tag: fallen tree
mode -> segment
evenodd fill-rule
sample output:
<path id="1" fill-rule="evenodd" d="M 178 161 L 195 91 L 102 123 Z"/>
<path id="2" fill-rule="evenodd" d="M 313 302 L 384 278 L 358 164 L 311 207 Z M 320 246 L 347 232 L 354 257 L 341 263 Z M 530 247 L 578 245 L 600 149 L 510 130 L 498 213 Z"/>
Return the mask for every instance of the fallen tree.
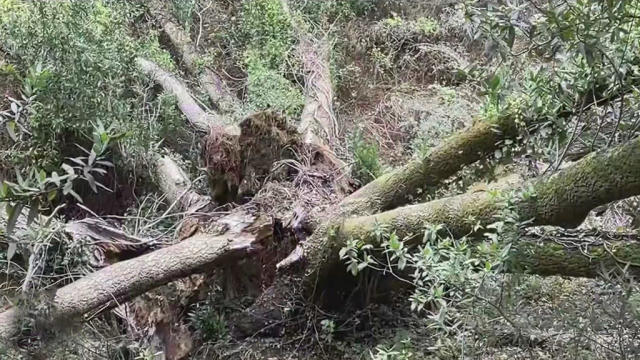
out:
<path id="1" fill-rule="evenodd" d="M 159 84 L 166 92 L 175 96 L 180 110 L 195 129 L 204 134 L 202 150 L 202 158 L 208 171 L 213 200 L 221 204 L 233 202 L 239 194 L 255 194 L 269 174 L 273 163 L 282 159 L 290 158 L 300 144 L 299 136 L 282 115 L 271 111 L 261 111 L 247 117 L 238 124 L 226 124 L 220 114 L 206 111 L 199 106 L 182 81 L 149 60 L 138 58 L 137 62 L 142 72 Z M 165 157 L 158 164 L 160 186 L 171 192 L 184 191 L 182 184 L 188 181 L 182 178 L 181 171 Z M 189 192 L 179 201 L 202 203 L 206 201 Z"/>
<path id="2" fill-rule="evenodd" d="M 302 34 L 299 45 L 299 51 L 305 75 L 305 102 L 298 130 L 303 136 L 305 143 L 319 145 L 323 143 L 334 144 L 339 133 L 338 125 L 333 108 L 333 90 L 329 65 L 329 51 L 330 47 L 328 39 L 315 40 L 306 34 Z"/>
<path id="3" fill-rule="evenodd" d="M 401 236 L 409 238 L 419 233 L 425 224 L 445 224 L 452 233 L 461 236 L 471 233 L 474 223 L 468 220 L 470 216 L 485 224 L 492 222 L 496 213 L 503 209 L 502 204 L 486 192 L 476 192 L 400 208 L 377 214 L 354 217 L 347 216 L 355 199 L 363 199 L 362 194 L 355 193 L 338 206 L 341 210 L 324 224 L 318 227 L 310 238 L 301 244 L 295 261 L 281 266 L 281 275 L 256 304 L 262 308 L 259 328 L 281 316 L 273 305 L 278 301 L 285 300 L 283 290 L 299 285 L 308 289 L 335 267 L 341 266 L 337 253 L 348 238 L 370 239 L 375 224 L 385 224 Z M 197 271 L 206 264 L 228 263 L 227 259 L 236 258 L 256 249 L 254 240 L 235 241 L 241 231 L 218 236 L 199 234 L 188 241 L 129 261 L 114 268 L 108 267 L 87 278 L 60 289 L 61 295 L 52 299 L 61 316 L 81 314 L 114 299 L 125 299 L 123 293 L 133 296 L 177 278 Z M 635 170 L 640 164 L 640 140 L 635 140 L 627 144 L 602 153 L 590 155 L 568 168 L 550 177 L 535 181 L 532 185 L 535 196 L 517 203 L 517 210 L 521 217 L 534 219 L 533 224 L 576 226 L 593 207 L 640 193 L 640 178 Z M 639 255 L 637 242 L 627 240 L 591 245 L 589 252 L 562 250 L 556 242 L 542 239 L 535 241 L 529 239 L 514 249 L 514 258 L 527 259 L 525 270 L 545 274 L 561 274 L 577 276 L 594 276 L 599 269 L 627 263 L 635 266 Z M 170 160 L 159 159 L 160 171 L 170 175 L 160 183 L 169 197 L 186 208 L 207 201 L 194 193 L 189 193 L 188 180 Z M 458 134 L 442 146 L 433 150 L 428 158 L 432 161 L 447 154 L 463 156 L 470 140 L 499 133 L 477 124 L 469 133 Z M 12 309 L 0 314 L 3 337 L 8 337 L 16 331 L 14 325 L 20 315 L 18 310 Z M 155 264 L 176 256 L 176 252 L 184 256 L 179 263 L 169 262 L 172 267 L 146 271 L 148 263 L 156 268 Z M 94 283 L 103 277 L 117 279 L 117 284 L 127 279 L 120 288 L 108 281 L 104 283 L 107 290 L 83 285 Z M 305 271 L 303 277 L 295 276 L 295 271 L 289 268 L 293 264 L 300 264 Z M 370 188 L 375 194 L 389 184 L 377 179 L 377 184 Z M 382 203 L 364 201 L 365 206 L 357 209 L 372 209 Z M 208 249 L 203 258 L 199 256 L 202 243 Z M 407 173 L 394 171 L 387 179 Z M 464 161 L 475 158 L 478 153 L 472 152 Z M 87 293 L 79 293 L 82 288 L 90 289 Z M 273 289 L 282 291 L 274 296 Z M 134 267 L 143 270 L 131 272 Z M 387 192 L 381 192 L 382 200 Z M 106 293 L 118 295 L 113 297 Z"/>
<path id="4" fill-rule="evenodd" d="M 394 197 L 387 194 L 397 192 L 400 183 L 394 182 L 408 173 L 421 174 L 416 168 L 425 168 L 430 162 L 413 162 L 413 167 L 406 167 L 378 179 L 368 191 L 380 195 L 371 199 L 357 192 L 338 205 L 338 214 L 319 226 L 308 240 L 301 243 L 291 255 L 279 264 L 280 275 L 239 322 L 243 332 L 253 333 L 282 319 L 283 315 L 276 310 L 288 302 L 281 294 L 291 293 L 286 289 L 299 288 L 307 296 L 312 296 L 313 290 L 324 286 L 333 270 L 342 265 L 337 254 L 350 238 L 373 243 L 375 229 L 383 225 L 401 237 L 411 239 L 420 236 L 425 226 L 442 224 L 456 237 L 473 234 L 473 228 L 479 223 L 485 226 L 495 221 L 495 216 L 504 209 L 504 202 L 487 192 L 469 193 L 415 205 L 411 205 L 384 212 L 356 217 L 345 215 L 393 203 Z M 593 153 L 554 175 L 536 180 L 530 184 L 532 196 L 519 200 L 514 210 L 522 219 L 531 220 L 531 225 L 553 225 L 565 227 L 575 227 L 581 223 L 590 210 L 600 205 L 640 194 L 640 175 L 637 170 L 640 165 L 640 138 L 601 153 Z M 595 246 L 591 248 L 596 256 L 569 251 L 565 252 L 558 249 L 557 243 L 546 241 L 514 248 L 516 258 L 530 259 L 527 270 L 534 273 L 581 276 L 592 276 L 602 267 L 624 264 L 636 266 L 640 264 L 640 248 L 636 242 L 612 244 L 607 250 L 606 245 Z M 464 148 L 470 143 L 489 136 L 482 127 L 474 127 L 469 134 L 460 134 L 431 152 L 428 158 L 448 155 L 452 158 L 473 159 L 477 153 L 469 148 L 465 157 Z M 456 166 L 442 158 L 438 165 L 445 169 L 440 174 L 446 173 Z M 406 179 L 408 183 L 418 184 L 418 179 Z M 587 258 L 576 260 L 574 256 Z M 565 266 L 572 263 L 579 264 L 575 266 Z"/>
<path id="5" fill-rule="evenodd" d="M 238 101 L 222 79 L 208 67 L 202 64 L 203 56 L 198 53 L 195 45 L 185 30 L 178 23 L 169 12 L 166 8 L 164 3 L 160 1 L 155 0 L 148 3 L 149 8 L 154 17 L 159 21 L 163 31 L 169 39 L 173 47 L 180 56 L 181 61 L 189 72 L 194 76 L 198 77 L 201 86 L 207 93 L 210 99 L 218 111 L 222 114 L 232 114 L 238 110 Z"/>
<path id="6" fill-rule="evenodd" d="M 110 308 L 152 289 L 188 275 L 209 270 L 213 267 L 234 263 L 236 259 L 243 258 L 259 251 L 261 242 L 270 237 L 272 228 L 270 222 L 258 222 L 253 215 L 236 213 L 219 220 L 219 224 L 225 224 L 228 230 L 221 235 L 198 233 L 174 245 L 128 260 L 119 262 L 95 272 L 55 291 L 48 304 L 47 314 L 35 314 L 37 320 L 43 328 L 48 328 L 60 322 L 65 322 L 81 316 L 90 311 L 103 307 Z M 7 340 L 19 332 L 24 317 L 29 315 L 26 309 L 14 307 L 0 313 L 0 339 Z"/>
<path id="7" fill-rule="evenodd" d="M 489 225 L 504 208 L 504 203 L 487 191 L 464 194 L 420 204 L 401 207 L 433 189 L 468 165 L 491 155 L 505 140 L 517 136 L 518 125 L 515 115 L 507 111 L 491 121 L 478 121 L 471 127 L 455 134 L 427 154 L 378 178 L 346 198 L 325 214 L 311 213 L 311 236 L 301 241 L 295 251 L 277 265 L 280 273 L 272 286 L 265 291 L 247 314 L 259 321 L 245 323 L 250 335 L 280 319 L 290 295 L 313 295 L 314 289 L 326 285 L 330 272 L 346 276 L 337 254 L 349 239 L 355 238 L 368 243 L 375 243 L 374 230 L 382 225 L 410 242 L 417 240 L 426 224 L 444 224 L 455 237 L 473 235 L 476 224 Z M 314 40 L 302 34 L 299 46 L 305 77 L 306 99 L 301 121 L 297 129 L 290 126 L 285 118 L 271 112 L 261 112 L 248 117 L 239 124 L 225 124 L 225 103 L 235 101 L 227 91 L 216 87 L 219 80 L 210 70 L 201 67 L 199 54 L 191 39 L 167 13 L 162 3 L 154 1 L 151 8 L 189 72 L 200 77 L 201 83 L 219 109 L 215 113 L 204 110 L 181 80 L 150 61 L 139 57 L 137 64 L 141 70 L 176 98 L 180 109 L 194 129 L 205 134 L 202 156 L 209 172 L 213 200 L 222 203 L 233 202 L 243 183 L 249 183 L 247 194 L 255 193 L 277 160 L 295 154 L 283 155 L 290 147 L 311 146 L 339 161 L 331 149 L 340 133 L 332 106 L 333 95 L 328 64 L 329 45 L 325 40 Z M 202 271 L 204 267 L 232 265 L 234 261 L 260 251 L 262 241 L 272 236 L 272 226 L 249 227 L 254 220 L 253 215 L 250 220 L 242 219 L 231 227 L 229 220 L 221 219 L 219 223 L 231 228 L 222 234 L 207 234 L 199 232 L 176 244 L 133 259 L 117 263 L 59 289 L 50 300 L 51 313 L 41 319 L 44 325 L 79 316 L 103 306 L 109 307 L 183 276 Z M 588 156 L 572 166 L 550 177 L 541 178 L 530 183 L 530 196 L 517 201 L 513 210 L 523 219 L 531 219 L 531 225 L 577 226 L 593 207 L 640 193 L 640 177 L 636 170 L 640 164 L 640 143 L 635 140 L 617 148 Z M 512 270 L 550 275 L 595 276 L 601 271 L 627 266 L 636 274 L 639 262 L 640 248 L 635 237 L 610 235 L 605 239 L 585 240 L 590 234 L 561 235 L 568 241 L 558 242 L 559 235 L 538 235 L 527 233 L 511 250 Z M 196 213 L 211 206 L 211 199 L 192 191 L 190 180 L 169 157 L 158 157 L 156 161 L 158 184 L 170 203 L 188 213 Z M 23 309 L 13 308 L 0 314 L 0 338 L 9 338 L 18 331 Z"/>
<path id="8" fill-rule="evenodd" d="M 189 213 L 198 212 L 210 206 L 212 201 L 210 197 L 202 195 L 193 190 L 191 181 L 185 173 L 177 164 L 174 160 L 167 156 L 162 156 L 157 158 L 156 163 L 156 172 L 158 185 L 170 204 L 176 204 L 179 210 Z"/>
<path id="9" fill-rule="evenodd" d="M 184 83 L 168 72 L 149 60 L 139 57 L 136 61 L 141 71 L 163 87 L 166 92 L 176 97 L 178 106 L 189 122 L 196 130 L 205 133 L 209 133 L 213 127 L 223 124 L 222 120 L 214 113 L 204 111 L 200 105 L 196 101 Z M 232 134 L 237 133 L 234 126 L 230 126 L 225 130 Z"/>

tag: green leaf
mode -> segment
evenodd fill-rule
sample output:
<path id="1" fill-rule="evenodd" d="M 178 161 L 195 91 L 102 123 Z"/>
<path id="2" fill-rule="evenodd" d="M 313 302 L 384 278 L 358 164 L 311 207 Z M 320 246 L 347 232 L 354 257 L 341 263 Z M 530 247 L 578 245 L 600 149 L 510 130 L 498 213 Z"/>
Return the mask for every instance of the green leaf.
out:
<path id="1" fill-rule="evenodd" d="M 6 212 L 8 217 L 7 222 L 7 227 L 6 231 L 8 235 L 12 234 L 15 228 L 15 226 L 20 215 L 21 215 L 24 204 L 18 203 L 14 205 L 7 203 L 6 208 Z"/>
<path id="2" fill-rule="evenodd" d="M 7 197 L 7 196 L 9 192 L 9 185 L 5 182 L 3 180 L 2 185 L 1 187 L 0 185 L 0 199 Z"/>
<path id="3" fill-rule="evenodd" d="M 40 184 L 44 184 L 47 177 L 46 172 L 44 170 L 40 170 L 38 178 Z"/>
<path id="4" fill-rule="evenodd" d="M 60 187 L 60 177 L 57 172 L 53 171 L 51 175 L 50 179 L 56 186 Z"/>
<path id="5" fill-rule="evenodd" d="M 98 193 L 97 188 L 95 178 L 90 174 L 87 168 L 84 169 L 84 174 L 85 178 L 89 184 L 89 185 L 94 193 Z"/>
<path id="6" fill-rule="evenodd" d="M 506 43 L 510 49 L 512 48 L 515 40 L 515 35 L 516 35 L 515 31 L 515 27 L 513 25 L 508 28 L 507 38 L 506 39 Z"/>
<path id="7" fill-rule="evenodd" d="M 72 167 L 67 164 L 62 164 L 61 167 L 70 175 L 74 175 L 75 173 Z"/>
<path id="8" fill-rule="evenodd" d="M 23 178 L 18 169 L 16 169 L 16 179 L 18 183 L 18 185 L 22 187 L 26 187 L 26 184 Z"/>
<path id="9" fill-rule="evenodd" d="M 16 131 L 16 125 L 15 121 L 8 121 L 6 124 L 6 128 L 9 135 L 11 139 L 15 142 L 19 141 L 18 140 L 18 137 Z"/>
<path id="10" fill-rule="evenodd" d="M 39 210 L 39 201 L 40 200 L 36 199 L 30 203 L 30 207 L 27 219 L 27 225 L 30 225 L 34 220 L 38 214 Z"/>
<path id="11" fill-rule="evenodd" d="M 359 263 L 357 267 L 358 271 L 359 272 L 365 269 L 368 265 L 368 263 L 366 262 L 362 262 L 360 263 Z"/>
<path id="12" fill-rule="evenodd" d="M 501 81 L 501 79 L 499 75 L 495 74 L 489 79 L 488 84 L 489 88 L 494 91 L 497 90 L 500 85 Z"/>
<path id="13" fill-rule="evenodd" d="M 92 165 L 96 159 L 96 152 L 92 149 L 89 156 L 88 161 L 88 165 Z"/>

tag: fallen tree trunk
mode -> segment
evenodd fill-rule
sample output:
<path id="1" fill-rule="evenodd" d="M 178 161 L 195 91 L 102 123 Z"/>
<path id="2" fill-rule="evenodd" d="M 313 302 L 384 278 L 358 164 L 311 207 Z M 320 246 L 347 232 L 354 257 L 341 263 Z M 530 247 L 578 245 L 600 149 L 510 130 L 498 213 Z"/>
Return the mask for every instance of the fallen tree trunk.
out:
<path id="1" fill-rule="evenodd" d="M 618 147 L 601 153 L 593 153 L 571 166 L 549 177 L 541 178 L 521 189 L 529 194 L 523 198 L 517 198 L 511 210 L 518 214 L 521 220 L 531 220 L 530 225 L 551 225 L 570 228 L 578 226 L 593 208 L 614 201 L 640 194 L 640 138 Z M 330 254 L 319 257 L 324 258 L 335 259 L 339 250 L 349 238 L 359 239 L 368 243 L 375 243 L 375 229 L 381 226 L 387 227 L 401 238 L 413 239 L 420 236 L 426 224 L 443 224 L 454 237 L 461 237 L 474 233 L 474 227 L 478 224 L 485 226 L 494 222 L 506 206 L 503 199 L 483 190 L 482 192 L 468 193 L 425 203 L 407 206 L 373 215 L 351 218 L 335 225 L 336 236 L 330 237 L 326 247 Z M 327 271 L 330 262 L 316 260 L 316 256 L 309 256 L 310 265 L 322 273 Z"/>
<path id="2" fill-rule="evenodd" d="M 417 239 L 423 233 L 425 224 L 443 224 L 455 236 L 464 236 L 473 233 L 474 227 L 479 222 L 485 226 L 496 221 L 495 216 L 505 209 L 505 202 L 487 192 L 476 192 L 403 207 L 381 213 L 351 218 L 332 216 L 331 220 L 320 226 L 307 241 L 302 242 L 290 256 L 279 264 L 280 275 L 272 285 L 245 315 L 261 319 L 256 326 L 267 326 L 280 319 L 282 314 L 274 310 L 288 301 L 283 296 L 295 288 L 302 289 L 304 294 L 311 295 L 312 289 L 323 286 L 332 270 L 344 265 L 339 261 L 339 252 L 349 238 L 357 239 L 371 243 L 376 243 L 375 230 L 383 226 L 396 233 L 400 238 Z M 609 202 L 640 194 L 640 138 L 602 153 L 594 153 L 552 176 L 540 179 L 531 184 L 533 196 L 517 201 L 514 209 L 523 220 L 532 219 L 531 225 L 552 225 L 571 227 L 579 225 L 591 209 Z M 454 137 L 453 144 L 434 149 L 432 153 L 435 158 L 442 157 L 440 166 L 449 172 L 452 167 L 444 155 L 455 158 L 465 157 L 469 160 L 478 156 L 467 144 L 492 136 L 485 131 L 498 135 L 489 128 L 478 124 L 472 132 Z M 522 254 L 540 254 L 540 258 L 532 257 L 533 264 L 545 265 L 539 272 L 549 275 L 554 271 L 561 272 L 569 257 L 580 256 L 574 252 L 559 253 L 554 244 L 545 243 L 539 248 L 531 246 L 522 249 Z M 613 256 L 623 263 L 640 264 L 640 246 L 621 247 L 617 244 Z M 611 265 L 610 258 L 605 258 L 589 266 L 575 267 L 584 269 L 586 273 L 580 274 L 576 271 L 568 271 L 572 275 L 592 276 L 595 268 L 605 265 Z M 387 194 L 399 192 L 382 180 L 370 190 L 378 195 L 381 188 L 388 188 L 382 194 L 383 203 L 387 204 Z M 356 196 L 362 201 L 355 209 L 361 210 L 379 206 L 381 202 L 361 196 Z M 414 171 L 416 175 L 423 171 L 405 169 L 391 174 L 391 179 L 397 180 Z M 348 199 L 347 206 L 337 213 L 352 213 L 354 198 Z M 602 246 L 596 249 L 597 254 L 606 250 Z M 420 168 L 424 165 L 416 161 L 413 166 Z M 483 143 L 489 147 L 496 139 Z M 449 152 L 458 147 L 461 152 Z M 546 256 L 549 254 L 560 254 L 563 256 Z M 402 189 L 401 182 L 395 185 Z M 413 178 L 414 185 L 419 180 Z"/>
<path id="3" fill-rule="evenodd" d="M 328 223 L 348 217 L 375 213 L 393 208 L 411 201 L 427 188 L 434 187 L 459 171 L 466 165 L 473 163 L 493 153 L 498 147 L 501 140 L 513 136 L 517 133 L 515 121 L 511 116 L 504 116 L 493 122 L 480 122 L 468 129 L 458 132 L 433 149 L 424 158 L 413 160 L 403 166 L 379 177 L 344 199 L 334 210 L 331 215 L 319 220 Z M 305 252 L 301 245 L 296 248 L 292 254 L 278 264 L 278 268 L 286 268 L 301 260 Z M 319 241 L 313 247 L 323 248 L 326 244 L 319 235 L 314 241 Z M 320 233 L 326 233 L 326 229 L 318 229 Z"/>
<path id="4" fill-rule="evenodd" d="M 301 135 L 303 144 L 311 150 L 315 158 L 318 154 L 317 160 L 329 165 L 330 169 L 334 174 L 336 187 L 344 193 L 349 193 L 353 189 L 350 177 L 344 172 L 348 172 L 348 165 L 337 156 L 333 150 L 340 132 L 339 125 L 333 107 L 333 89 L 329 65 L 330 43 L 326 37 L 322 39 L 314 39 L 303 31 L 299 36 L 298 51 L 302 60 L 305 83 L 305 103 L 297 130 Z M 282 5 L 288 8 L 285 0 Z"/>
<path id="5" fill-rule="evenodd" d="M 167 156 L 162 156 L 156 159 L 156 173 L 158 178 L 157 182 L 161 190 L 166 197 L 170 205 L 175 203 L 179 209 L 185 212 L 190 213 L 198 212 L 210 206 L 212 201 L 210 197 L 199 194 L 192 189 L 192 183 L 182 169 L 178 166 L 176 162 Z"/>
<path id="6" fill-rule="evenodd" d="M 532 228 L 525 231 L 514 244 L 507 263 L 507 270 L 511 272 L 521 272 L 546 276 L 557 275 L 594 278 L 602 274 L 613 272 L 619 273 L 626 271 L 631 275 L 640 276 L 640 240 L 636 234 L 602 232 L 595 230 L 578 230 L 554 229 L 550 230 L 537 228 Z"/>
<path id="7" fill-rule="evenodd" d="M 333 109 L 333 91 L 329 66 L 329 44 L 326 38 L 321 40 L 314 40 L 306 35 L 301 35 L 299 50 L 305 75 L 305 102 L 298 130 L 303 136 L 305 143 L 319 145 L 323 143 L 333 144 L 339 133 L 338 125 Z"/>
<path id="8" fill-rule="evenodd" d="M 250 216 L 229 216 L 226 224 L 229 230 L 225 234 L 217 235 L 199 233 L 179 243 L 130 260 L 122 261 L 100 270 L 57 290 L 51 299 L 47 314 L 37 317 L 43 327 L 47 328 L 59 322 L 76 318 L 101 307 L 111 307 L 137 296 L 149 290 L 190 274 L 209 270 L 213 267 L 232 263 L 236 259 L 245 257 L 259 250 L 261 241 L 271 235 L 271 224 L 252 225 L 254 218 Z M 26 310 L 15 307 L 0 313 L 0 340 L 8 340 L 20 331 L 22 318 L 29 315 Z"/>
<path id="9" fill-rule="evenodd" d="M 440 184 L 466 166 L 493 154 L 501 145 L 502 140 L 510 138 L 517 134 L 515 118 L 507 114 L 492 122 L 486 121 L 477 122 L 470 128 L 458 132 L 431 150 L 422 158 L 413 160 L 401 167 L 379 177 L 340 202 L 340 217 L 357 215 L 370 214 L 400 206 L 414 200 L 422 193 Z"/>
<path id="10" fill-rule="evenodd" d="M 137 58 L 136 61 L 141 71 L 163 87 L 166 92 L 175 96 L 177 100 L 178 106 L 189 122 L 194 128 L 203 133 L 209 133 L 212 127 L 222 124 L 222 120 L 214 114 L 204 111 L 201 107 L 195 100 L 185 85 L 173 75 L 159 67 L 158 65 L 146 59 L 141 58 Z M 229 132 L 234 133 L 231 126 Z"/>
<path id="11" fill-rule="evenodd" d="M 175 49 L 179 53 L 183 64 L 190 73 L 198 77 L 200 83 L 207 93 L 211 101 L 221 113 L 232 113 L 236 111 L 238 107 L 238 101 L 220 77 L 208 68 L 202 65 L 203 58 L 198 52 L 189 35 L 174 19 L 161 1 L 154 0 L 149 3 L 149 8 L 152 13 L 159 21 L 164 32 L 167 36 Z"/>

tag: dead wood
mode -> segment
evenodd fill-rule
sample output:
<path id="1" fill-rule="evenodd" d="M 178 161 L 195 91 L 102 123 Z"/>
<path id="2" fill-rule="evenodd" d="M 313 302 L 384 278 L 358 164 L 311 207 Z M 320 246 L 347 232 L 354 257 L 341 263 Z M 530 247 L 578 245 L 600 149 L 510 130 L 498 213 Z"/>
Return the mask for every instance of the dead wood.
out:
<path id="1" fill-rule="evenodd" d="M 195 273 L 209 270 L 213 267 L 231 263 L 237 259 L 251 255 L 261 248 L 261 242 L 272 235 L 270 222 L 256 222 L 255 217 L 248 214 L 233 214 L 219 221 L 228 229 L 222 235 L 215 235 L 202 232 L 174 245 L 128 260 L 111 265 L 76 281 L 55 291 L 48 306 L 47 314 L 35 314 L 42 327 L 50 327 L 63 320 L 72 320 L 101 307 L 110 308 L 135 297 L 145 292 L 179 278 Z M 0 312 L 0 339 L 7 340 L 20 332 L 22 318 L 29 315 L 27 310 L 16 307 Z"/>

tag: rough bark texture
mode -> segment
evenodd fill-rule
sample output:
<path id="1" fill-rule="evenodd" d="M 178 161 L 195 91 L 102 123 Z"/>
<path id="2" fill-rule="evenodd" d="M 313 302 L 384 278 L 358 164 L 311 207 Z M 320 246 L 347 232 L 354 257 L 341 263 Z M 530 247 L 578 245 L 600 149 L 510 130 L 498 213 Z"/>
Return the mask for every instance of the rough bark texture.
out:
<path id="1" fill-rule="evenodd" d="M 221 113 L 231 113 L 237 110 L 238 107 L 237 100 L 221 78 L 210 69 L 202 65 L 202 57 L 198 52 L 188 33 L 174 19 L 161 1 L 154 0 L 149 3 L 149 7 L 152 13 L 158 20 L 164 32 L 179 55 L 186 69 L 193 75 L 198 77 L 200 83 L 207 93 L 210 99 Z"/>
<path id="2" fill-rule="evenodd" d="M 66 224 L 64 229 L 66 233 L 74 239 L 80 241 L 85 241 L 90 238 L 93 248 L 93 259 L 91 266 L 95 268 L 100 268 L 125 259 L 136 257 L 157 247 L 159 242 L 130 235 L 100 219 L 91 218 L 87 218 L 77 221 L 73 221 Z"/>
<path id="3" fill-rule="evenodd" d="M 305 102 L 298 130 L 303 136 L 306 144 L 333 144 L 339 133 L 338 125 L 333 110 L 333 91 L 329 66 L 329 44 L 327 39 L 314 40 L 307 36 L 303 35 L 300 40 L 299 48 L 305 75 Z"/>
<path id="4" fill-rule="evenodd" d="M 522 234 L 511 252 L 508 267 L 509 271 L 544 275 L 559 275 L 579 277 L 595 277 L 603 273 L 618 272 L 624 269 L 635 276 L 640 275 L 640 242 L 636 234 L 613 233 L 601 232 L 594 230 L 576 230 L 554 229 L 550 230 L 536 228 L 528 230 Z"/>
<path id="5" fill-rule="evenodd" d="M 498 149 L 502 140 L 513 136 L 517 133 L 515 119 L 510 116 L 505 116 L 493 122 L 480 121 L 475 124 L 470 128 L 458 132 L 434 148 L 422 158 L 410 161 L 409 163 L 374 180 L 343 200 L 340 205 L 340 216 L 364 215 L 386 210 L 403 205 L 413 200 L 425 191 L 436 186 L 459 171 L 464 167 L 488 156 Z"/>
<path id="6" fill-rule="evenodd" d="M 228 230 L 225 234 L 218 236 L 203 233 L 199 233 L 179 243 L 130 260 L 120 262 L 91 274 L 57 290 L 50 304 L 50 313 L 44 324 L 52 325 L 61 320 L 75 318 L 99 307 L 126 301 L 149 290 L 184 276 L 206 270 L 210 267 L 228 263 L 235 259 L 244 257 L 260 249 L 260 242 L 269 234 L 269 225 L 257 226 L 252 229 L 247 229 L 254 219 L 250 216 L 229 218 L 227 225 Z M 21 311 L 15 307 L 0 314 L 0 339 L 6 340 L 20 331 Z"/>
<path id="7" fill-rule="evenodd" d="M 498 147 L 500 141 L 516 134 L 516 122 L 512 117 L 506 116 L 494 122 L 479 122 L 470 128 L 458 132 L 433 149 L 421 159 L 412 160 L 408 164 L 381 176 L 347 197 L 331 212 L 331 216 L 323 219 L 325 226 L 316 230 L 317 235 L 301 246 L 320 249 L 326 247 L 326 224 L 352 216 L 370 214 L 389 209 L 408 203 L 421 193 L 428 189 L 436 186 L 459 171 L 466 165 L 473 163 L 493 153 Z M 306 250 L 298 247 L 293 253 L 279 264 L 278 268 L 285 268 L 297 262 L 308 252 L 316 252 L 316 250 Z"/>
<path id="8" fill-rule="evenodd" d="M 533 196 L 517 201 L 513 209 L 524 220 L 532 220 L 531 225 L 552 225 L 571 228 L 579 225 L 593 208 L 614 201 L 640 194 L 640 138 L 605 152 L 591 154 L 575 164 L 551 176 L 534 181 L 530 185 Z M 485 226 L 496 221 L 496 217 L 504 208 L 504 202 L 487 192 L 469 193 L 415 205 L 411 205 L 373 215 L 351 218 L 336 226 L 335 233 L 327 248 L 330 254 L 324 256 L 329 259 L 335 259 L 340 248 L 348 238 L 362 239 L 367 242 L 374 242 L 373 231 L 378 226 L 387 226 L 402 238 L 418 237 L 427 224 L 444 224 L 452 235 L 458 237 L 473 233 L 473 226 L 479 222 Z M 311 261 L 311 267 L 326 268 L 331 261 L 319 263 Z"/>
<path id="9" fill-rule="evenodd" d="M 415 205 L 411 205 L 376 214 L 350 218 L 343 216 L 393 205 L 396 197 L 402 197 L 402 179 L 410 184 L 433 183 L 439 178 L 437 174 L 447 174 L 457 168 L 461 162 L 475 161 L 486 148 L 492 148 L 501 135 L 486 124 L 478 124 L 468 132 L 455 136 L 443 145 L 433 150 L 427 157 L 427 161 L 415 162 L 377 180 L 375 185 L 364 191 L 378 196 L 370 198 L 357 193 L 344 201 L 341 205 L 340 217 L 333 217 L 326 223 L 320 226 L 308 240 L 300 244 L 292 255 L 279 264 L 281 273 L 271 289 L 267 290 L 247 315 L 258 316 L 273 312 L 274 306 L 283 305 L 286 301 L 281 295 L 283 290 L 293 286 L 305 289 L 306 294 L 317 286 L 322 287 L 327 275 L 338 266 L 342 266 L 338 253 L 348 238 L 356 238 L 374 243 L 373 231 L 381 225 L 387 226 L 401 237 L 418 238 L 427 224 L 443 224 L 456 236 L 463 236 L 473 232 L 473 227 L 478 221 L 486 225 L 496 221 L 494 216 L 504 209 L 504 203 L 486 192 L 469 193 Z M 640 138 L 605 152 L 591 154 L 572 166 L 546 178 L 539 179 L 531 184 L 535 196 L 518 202 L 515 209 L 522 219 L 533 219 L 532 225 L 553 225 L 571 227 L 578 225 L 592 208 L 602 204 L 640 194 Z M 563 266 L 575 252 L 559 252 L 555 245 L 539 247 L 529 244 L 521 253 L 540 254 L 532 257 L 531 269 L 535 263 L 541 266 L 540 272 L 546 274 L 557 271 L 563 274 Z M 614 255 L 623 261 L 638 264 L 638 246 L 622 247 L 618 242 Z M 603 265 L 603 260 L 586 266 L 584 260 L 576 260 L 576 265 L 564 274 L 577 275 L 580 269 L 586 270 L 582 276 L 593 276 L 595 268 Z M 469 143 L 484 144 L 479 148 L 470 147 Z M 422 173 L 426 180 L 421 182 L 417 175 Z M 595 251 L 599 253 L 605 250 L 602 246 Z M 430 168 L 435 171 L 430 173 L 425 170 Z M 406 192 L 415 187 L 409 186 Z"/>
<path id="10" fill-rule="evenodd" d="M 475 162 L 491 154 L 499 147 L 502 140 L 517 135 L 517 128 L 515 118 L 508 114 L 491 122 L 477 122 L 470 128 L 459 131 L 431 150 L 428 154 L 374 180 L 346 198 L 326 215 L 320 217 L 311 237 L 298 245 L 294 251 L 277 265 L 279 275 L 270 288 L 266 289 L 239 322 L 253 324 L 244 318 L 261 319 L 258 323 L 263 326 L 270 326 L 283 315 L 273 310 L 288 305 L 286 296 L 293 288 L 303 288 L 308 290 L 316 281 L 323 270 L 330 269 L 339 264 L 339 258 L 330 256 L 336 255 L 342 245 L 332 240 L 329 235 L 334 231 L 337 224 L 348 217 L 372 214 L 408 203 L 425 190 L 435 187 L 467 165 Z M 249 326 L 239 332 L 251 332 L 256 330 Z"/>

